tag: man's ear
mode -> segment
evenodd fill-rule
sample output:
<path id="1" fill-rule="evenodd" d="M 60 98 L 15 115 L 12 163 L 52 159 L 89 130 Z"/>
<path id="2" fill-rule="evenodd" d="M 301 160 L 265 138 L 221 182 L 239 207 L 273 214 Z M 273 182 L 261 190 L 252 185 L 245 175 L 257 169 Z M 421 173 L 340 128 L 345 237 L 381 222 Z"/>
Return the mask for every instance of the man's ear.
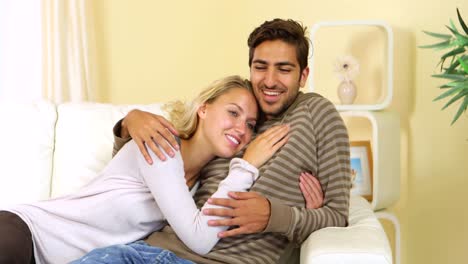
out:
<path id="1" fill-rule="evenodd" d="M 304 87 L 306 83 L 310 70 L 309 67 L 307 67 L 303 69 L 301 73 L 300 80 L 300 87 Z"/>
<path id="2" fill-rule="evenodd" d="M 207 108 L 206 110 L 207 106 L 206 103 L 203 104 L 198 107 L 197 113 L 199 117 L 199 118 L 204 119 L 206 116 L 206 112 Z"/>

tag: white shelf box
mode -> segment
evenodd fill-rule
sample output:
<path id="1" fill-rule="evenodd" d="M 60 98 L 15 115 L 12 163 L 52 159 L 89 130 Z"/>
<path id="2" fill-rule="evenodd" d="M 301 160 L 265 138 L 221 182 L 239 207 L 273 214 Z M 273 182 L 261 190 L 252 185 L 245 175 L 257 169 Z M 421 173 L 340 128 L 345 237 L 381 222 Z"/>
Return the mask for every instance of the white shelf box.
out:
<path id="1" fill-rule="evenodd" d="M 309 91 L 319 93 L 332 101 L 339 111 L 358 110 L 382 110 L 389 106 L 393 95 L 393 32 L 389 25 L 382 21 L 336 21 L 320 22 L 313 25 L 310 31 L 310 38 L 313 45 L 311 49 L 312 53 L 309 60 L 310 71 L 309 84 Z M 360 65 L 360 72 L 354 81 L 357 88 L 357 98 L 353 104 L 340 104 L 336 91 L 340 82 L 336 76 L 333 65 L 337 58 L 345 55 L 351 55 L 357 59 Z M 319 30 L 324 28 L 328 30 Z"/>
<path id="2" fill-rule="evenodd" d="M 361 140 L 369 140 L 371 143 L 373 166 L 372 198 L 371 205 L 374 210 L 378 210 L 386 208 L 392 205 L 399 199 L 400 193 L 400 125 L 399 116 L 395 113 L 383 111 L 376 112 L 368 111 L 343 111 L 341 114 L 350 132 L 350 141 Z M 359 128 L 355 130 L 355 126 Z"/>

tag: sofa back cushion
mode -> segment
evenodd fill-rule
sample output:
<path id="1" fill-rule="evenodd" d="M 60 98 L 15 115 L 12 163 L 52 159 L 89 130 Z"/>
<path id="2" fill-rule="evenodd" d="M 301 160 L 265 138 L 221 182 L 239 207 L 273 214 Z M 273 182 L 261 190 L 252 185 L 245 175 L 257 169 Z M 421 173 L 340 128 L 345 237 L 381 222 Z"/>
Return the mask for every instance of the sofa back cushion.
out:
<path id="1" fill-rule="evenodd" d="M 56 108 L 52 103 L 44 101 L 33 103 L 20 103 L 4 102 L 0 103 L 0 118 L 1 122 L 0 137 L 3 140 L 0 148 L 0 207 L 18 203 L 30 202 L 48 198 L 50 193 L 50 177 L 52 170 L 52 161 L 54 146 L 54 129 L 56 121 Z"/>
<path id="2" fill-rule="evenodd" d="M 66 103 L 58 106 L 57 110 L 58 114 L 56 129 L 56 135 L 51 197 L 55 197 L 73 192 L 81 187 L 92 179 L 102 170 L 112 157 L 113 137 L 112 129 L 116 122 L 122 118 L 131 110 L 136 108 L 159 114 L 163 114 L 160 108 L 162 104 L 142 105 L 117 105 L 94 103 Z"/>

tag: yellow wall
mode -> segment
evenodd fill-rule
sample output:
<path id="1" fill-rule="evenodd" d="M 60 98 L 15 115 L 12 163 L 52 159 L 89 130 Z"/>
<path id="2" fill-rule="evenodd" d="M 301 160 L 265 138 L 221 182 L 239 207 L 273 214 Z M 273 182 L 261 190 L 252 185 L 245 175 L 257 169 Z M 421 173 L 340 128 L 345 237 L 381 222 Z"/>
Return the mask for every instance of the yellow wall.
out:
<path id="1" fill-rule="evenodd" d="M 246 38 L 252 29 L 263 21 L 276 17 L 293 18 L 309 25 L 322 20 L 373 19 L 385 20 L 392 26 L 395 35 L 394 98 L 389 110 L 397 112 L 401 115 L 401 136 L 402 188 L 401 199 L 392 210 L 397 214 L 402 224 L 403 240 L 402 263 L 465 263 L 468 258 L 468 214 L 466 193 L 468 188 L 468 114 L 464 115 L 453 127 L 448 126 L 456 109 L 439 110 L 443 104 L 431 100 L 440 93 L 436 87 L 440 82 L 430 77 L 434 71 L 439 55 L 431 50 L 421 50 L 415 47 L 433 41 L 420 30 L 444 31 L 450 17 L 456 21 L 455 7 L 459 7 L 468 23 L 468 0 L 412 0 L 377 1 L 373 0 L 284 1 L 262 0 L 221 1 L 217 0 L 187 1 L 117 0 L 89 1 L 95 26 L 98 97 L 100 102 L 123 103 L 147 103 L 191 96 L 202 87 L 217 78 L 230 74 L 240 74 L 248 78 Z"/>

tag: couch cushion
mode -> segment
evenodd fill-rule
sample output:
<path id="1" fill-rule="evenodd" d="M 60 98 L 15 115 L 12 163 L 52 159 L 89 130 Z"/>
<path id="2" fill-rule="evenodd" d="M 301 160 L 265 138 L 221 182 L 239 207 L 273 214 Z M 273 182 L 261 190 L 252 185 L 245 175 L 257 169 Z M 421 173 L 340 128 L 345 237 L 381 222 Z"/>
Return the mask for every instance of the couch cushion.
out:
<path id="1" fill-rule="evenodd" d="M 57 110 L 58 116 L 56 131 L 56 137 L 52 189 L 52 197 L 69 193 L 81 187 L 95 177 L 104 167 L 112 157 L 113 139 L 112 129 L 115 123 L 126 115 L 131 110 L 136 108 L 156 113 L 161 114 L 160 104 L 146 105 L 118 105 L 91 103 L 66 103 L 58 106 Z"/>
<path id="2" fill-rule="evenodd" d="M 334 263 L 365 264 L 392 264 L 392 255 L 389 243 L 385 233 L 380 223 L 374 213 L 369 202 L 360 196 L 351 195 L 350 200 L 349 223 L 349 227 L 332 227 L 324 228 L 312 233 L 306 241 L 302 244 L 301 251 L 301 263 L 328 264 Z"/>
<path id="3" fill-rule="evenodd" d="M 16 103 L 2 102 L 0 105 L 0 119 L 2 123 L 2 129 L 0 129 L 0 137 L 3 141 L 0 150 L 0 206 L 4 206 L 17 203 L 36 201 L 42 199 L 48 198 L 50 193 L 50 177 L 52 169 L 52 159 L 54 147 L 54 130 L 56 119 L 56 111 L 55 107 L 52 103 L 44 101 L 33 103 Z"/>

